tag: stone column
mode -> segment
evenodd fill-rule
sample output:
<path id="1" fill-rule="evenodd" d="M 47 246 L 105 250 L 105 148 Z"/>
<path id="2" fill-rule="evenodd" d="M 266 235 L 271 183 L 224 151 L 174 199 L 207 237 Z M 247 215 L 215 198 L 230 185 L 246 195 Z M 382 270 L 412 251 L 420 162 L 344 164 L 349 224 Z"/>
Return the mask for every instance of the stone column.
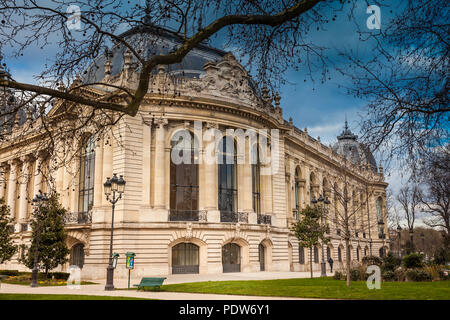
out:
<path id="1" fill-rule="evenodd" d="M 217 124 L 209 122 L 210 123 L 206 123 L 205 134 L 202 140 L 203 146 L 202 145 L 201 163 L 198 168 L 203 171 L 203 180 L 199 180 L 200 193 L 204 194 L 204 209 L 207 210 L 207 222 L 220 222 L 220 212 L 218 209 L 218 166 L 216 154 L 216 139 L 215 134 L 220 132 Z"/>
<path id="2" fill-rule="evenodd" d="M 165 145 L 166 129 L 165 127 L 168 123 L 168 119 L 160 118 L 155 120 L 156 127 L 155 140 L 155 159 L 154 198 L 154 208 L 161 213 L 166 210 L 166 182 L 165 184 L 166 176 L 166 162 Z M 163 215 L 159 218 L 163 219 Z"/>
<path id="3" fill-rule="evenodd" d="M 65 151 L 65 147 L 62 141 L 58 141 L 60 142 L 57 142 L 57 148 L 55 153 L 56 159 L 55 163 L 57 168 L 56 175 L 56 182 L 55 186 L 56 190 L 61 196 L 60 202 L 61 201 L 62 201 L 63 194 L 64 178 L 65 165 L 64 161 Z"/>
<path id="4" fill-rule="evenodd" d="M 8 198 L 7 205 L 9 206 L 10 210 L 10 217 L 15 218 L 15 214 L 16 194 L 17 172 L 17 164 L 16 160 L 10 160 L 8 163 L 10 166 L 9 184 L 8 193 Z"/>
<path id="5" fill-rule="evenodd" d="M 94 181 L 94 202 L 92 206 L 97 207 L 102 205 L 102 198 L 104 197 L 103 186 L 104 181 L 103 180 L 103 151 L 104 141 L 102 137 L 96 144 L 95 153 L 95 158 Z"/>
<path id="6" fill-rule="evenodd" d="M 29 169 L 30 163 L 28 157 L 23 157 L 21 158 L 22 164 L 22 171 L 20 189 L 19 209 L 18 222 L 22 223 L 26 220 L 27 216 L 28 202 L 27 203 L 28 198 L 27 193 L 27 189 L 29 177 Z"/>
<path id="7" fill-rule="evenodd" d="M 38 156 L 35 161 L 36 161 L 36 165 L 34 175 L 34 179 L 32 195 L 31 195 L 33 199 L 37 194 L 39 194 L 40 189 L 42 192 L 42 176 L 43 178 L 42 171 L 42 167 L 41 169 L 42 163 L 42 158 L 39 154 Z"/>
<path id="8" fill-rule="evenodd" d="M 6 181 L 6 170 L 7 170 L 6 166 L 2 164 L 0 168 L 0 199 L 4 198 L 5 197 Z M 6 203 L 6 198 L 5 201 Z"/>
<path id="9" fill-rule="evenodd" d="M 239 211 L 250 213 L 254 213 L 252 198 L 253 195 L 252 166 L 250 159 L 246 158 L 245 155 L 248 155 L 250 146 L 249 145 L 250 142 L 248 138 L 245 139 L 245 144 L 244 163 L 238 165 L 237 179 L 238 183 L 238 199 L 239 203 L 238 210 Z"/>
<path id="10" fill-rule="evenodd" d="M 102 181 L 105 182 L 107 178 L 107 177 L 111 178 L 113 173 L 113 142 L 111 137 L 105 137 L 104 139 L 103 154 L 103 167 L 102 165 L 103 176 Z M 102 205 L 105 206 L 111 206 L 111 205 L 106 198 L 106 196 L 102 196 Z M 103 186 L 102 188 L 102 195 L 103 193 Z"/>
<path id="11" fill-rule="evenodd" d="M 151 207 L 151 189 L 150 185 L 151 177 L 151 134 L 152 124 L 143 123 L 143 144 L 142 148 L 143 148 L 142 170 L 143 174 L 142 179 L 142 205 L 145 207 Z"/>

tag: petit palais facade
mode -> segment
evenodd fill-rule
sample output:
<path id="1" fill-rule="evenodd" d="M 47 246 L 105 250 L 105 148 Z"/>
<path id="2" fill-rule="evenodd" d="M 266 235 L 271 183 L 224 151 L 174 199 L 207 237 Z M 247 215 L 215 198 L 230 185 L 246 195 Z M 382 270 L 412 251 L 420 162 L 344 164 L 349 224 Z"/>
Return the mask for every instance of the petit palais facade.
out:
<path id="1" fill-rule="evenodd" d="M 357 263 L 366 255 L 382 255 L 387 251 L 386 208 L 386 184 L 381 167 L 346 125 L 334 145 L 326 146 L 316 139 L 283 118 L 280 95 L 271 96 L 266 88 L 259 91 L 247 72 L 232 54 L 199 44 L 180 64 L 158 67 L 151 76 L 150 87 L 136 117 L 122 116 L 117 123 L 101 133 L 90 126 L 84 127 L 82 135 L 72 143 L 70 151 L 65 141 L 57 142 L 53 148 L 45 148 L 46 134 L 40 117 L 18 112 L 8 128 L 5 124 L 2 129 L 6 137 L 0 144 L 1 181 L 0 196 L 10 208 L 10 213 L 14 220 L 14 240 L 18 245 L 29 244 L 31 235 L 32 200 L 37 193 L 55 190 L 68 214 L 65 220 L 68 234 L 67 245 L 70 250 L 70 262 L 58 269 L 65 271 L 72 265 L 80 266 L 83 279 L 105 279 L 109 256 L 112 208 L 104 193 L 103 183 L 115 173 L 126 180 L 125 193 L 115 206 L 113 251 L 120 255 L 114 277 L 126 278 L 125 252 L 136 253 L 133 277 L 187 273 L 206 273 L 272 271 L 310 271 L 309 260 L 313 259 L 313 269 L 319 272 L 322 255 L 320 246 L 311 250 L 300 247 L 290 225 L 299 218 L 299 211 L 320 197 L 328 199 L 330 203 L 325 209 L 330 241 L 324 248 L 324 258 L 332 257 L 337 269 L 346 259 L 345 243 L 338 217 L 343 207 L 337 198 L 338 191 L 345 188 L 352 199 L 350 205 L 355 211 L 351 223 L 351 260 Z M 116 45 L 106 54 L 99 56 L 88 70 L 72 84 L 80 95 L 94 98 L 115 90 L 102 83 L 136 88 L 138 67 L 131 54 L 122 46 Z M 163 51 L 180 43 L 179 35 L 165 30 L 155 41 L 150 30 L 132 29 L 121 36 L 141 39 L 139 45 L 150 54 L 158 50 Z M 56 100 L 46 117 L 70 127 L 74 111 L 90 109 Z M 21 250 L 0 269 L 27 270 L 19 261 Z M 176 163 L 172 155 L 180 155 L 189 162 Z M 57 165 L 61 155 L 67 155 L 65 165 Z M 79 86 L 90 82 L 101 83 L 89 87 Z M 4 70 L 0 70 L 3 76 L 11 76 Z"/>

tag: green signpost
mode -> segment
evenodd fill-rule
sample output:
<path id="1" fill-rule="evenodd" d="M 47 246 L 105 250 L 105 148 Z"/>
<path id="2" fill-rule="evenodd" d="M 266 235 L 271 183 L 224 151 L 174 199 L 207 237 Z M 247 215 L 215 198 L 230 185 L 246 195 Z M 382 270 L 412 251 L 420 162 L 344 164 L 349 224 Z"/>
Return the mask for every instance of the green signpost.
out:
<path id="1" fill-rule="evenodd" d="M 133 252 L 126 252 L 126 267 L 129 271 L 128 280 L 128 289 L 130 289 L 130 278 L 131 270 L 134 269 L 135 253 Z"/>

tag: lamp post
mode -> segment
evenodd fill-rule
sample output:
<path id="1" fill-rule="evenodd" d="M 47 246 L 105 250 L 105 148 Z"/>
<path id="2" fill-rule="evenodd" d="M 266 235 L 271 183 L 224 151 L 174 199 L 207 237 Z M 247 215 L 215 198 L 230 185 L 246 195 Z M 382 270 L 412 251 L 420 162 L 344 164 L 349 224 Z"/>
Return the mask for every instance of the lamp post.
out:
<path id="1" fill-rule="evenodd" d="M 30 286 L 33 287 L 38 287 L 37 281 L 38 273 L 38 251 L 40 231 L 40 227 L 41 209 L 42 205 L 47 203 L 49 199 L 48 198 L 46 194 L 42 194 L 41 190 L 39 190 L 39 194 L 36 194 L 33 200 L 32 200 L 34 207 L 35 205 L 36 227 L 36 240 L 34 254 L 34 260 L 32 273 L 32 277 Z"/>
<path id="2" fill-rule="evenodd" d="M 326 265 L 324 251 L 323 243 L 321 243 L 321 277 L 326 277 Z M 317 200 L 316 200 L 314 196 L 311 202 L 316 205 L 318 203 L 322 203 L 322 202 L 326 205 L 330 204 L 330 202 L 326 196 L 325 200 L 321 194 Z M 319 207 L 321 211 L 321 223 L 323 226 L 324 222 L 324 217 L 323 219 L 324 213 L 324 209 L 322 205 L 319 206 Z"/>
<path id="3" fill-rule="evenodd" d="M 423 232 L 420 234 L 420 235 L 422 242 L 422 250 L 425 258 L 425 236 Z"/>
<path id="4" fill-rule="evenodd" d="M 107 269 L 107 279 L 105 287 L 105 290 L 109 291 L 114 290 L 113 280 L 114 272 L 113 242 L 114 220 L 114 213 L 115 205 L 122 196 L 124 192 L 126 182 L 124 181 L 122 174 L 119 179 L 114 172 L 113 176 L 110 180 L 109 176 L 104 184 L 104 191 L 106 198 L 112 205 L 112 214 L 111 229 L 110 242 L 109 263 Z M 115 195 L 118 194 L 118 196 Z"/>
<path id="5" fill-rule="evenodd" d="M 398 238 L 398 252 L 400 259 L 401 257 L 401 233 L 402 229 L 399 224 L 397 228 Z"/>

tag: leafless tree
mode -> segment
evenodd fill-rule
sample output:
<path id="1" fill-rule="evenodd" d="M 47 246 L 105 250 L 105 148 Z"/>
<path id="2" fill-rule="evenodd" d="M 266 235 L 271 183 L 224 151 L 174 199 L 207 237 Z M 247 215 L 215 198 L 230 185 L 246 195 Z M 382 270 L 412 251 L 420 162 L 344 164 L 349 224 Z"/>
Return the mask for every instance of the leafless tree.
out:
<path id="1" fill-rule="evenodd" d="M 183 58 L 198 45 L 221 32 L 227 33 L 226 39 L 229 45 L 238 47 L 242 56 L 248 57 L 248 66 L 256 66 L 258 78 L 267 84 L 269 75 L 273 78 L 281 74 L 291 63 L 303 63 L 312 69 L 311 58 L 321 58 L 321 49 L 304 38 L 309 29 L 321 27 L 327 21 L 334 11 L 330 4 L 319 0 L 285 1 L 236 1 L 156 0 L 138 1 L 125 5 L 120 1 L 76 1 L 81 11 L 79 17 L 83 25 L 81 33 L 70 30 L 65 26 L 70 15 L 66 11 L 73 1 L 48 1 L 44 4 L 31 0 L 0 1 L 0 13 L 3 18 L 0 38 L 3 45 L 17 48 L 16 55 L 20 56 L 31 45 L 44 47 L 56 38 L 61 49 L 54 58 L 54 63 L 48 64 L 38 78 L 43 85 L 36 85 L 16 82 L 7 79 L 1 81 L 1 86 L 7 87 L 61 99 L 99 109 L 116 111 L 132 116 L 136 115 L 143 98 L 149 88 L 150 75 L 157 65 L 168 65 L 181 62 Z M 129 50 L 138 65 L 139 79 L 137 88 L 131 91 L 123 87 L 114 87 L 115 91 L 95 99 L 76 94 L 77 89 L 96 85 L 96 83 L 83 83 L 64 90 L 56 89 L 57 83 L 73 81 L 77 73 L 82 74 L 97 56 L 113 44 L 120 44 Z M 143 41 L 142 37 L 127 39 L 118 33 L 125 27 L 153 28 L 158 33 L 158 27 L 173 28 L 183 41 L 181 45 L 171 48 L 165 53 L 148 54 L 147 50 L 139 49 Z M 112 96 L 121 96 L 119 102 L 112 101 Z"/>
<path id="2" fill-rule="evenodd" d="M 448 20 L 449 1 L 436 0 L 409 0 L 396 2 L 393 7 L 381 6 L 382 17 L 380 30 L 376 32 L 360 28 L 360 37 L 371 50 L 371 54 L 346 51 L 341 54 L 348 59 L 349 64 L 339 70 L 353 80 L 353 86 L 349 88 L 349 92 L 368 101 L 366 110 L 362 115 L 362 124 L 363 140 L 369 143 L 380 152 L 384 150 L 387 157 L 396 156 L 402 162 L 408 164 L 414 172 L 417 168 L 417 160 L 427 154 L 433 146 L 445 144 L 449 137 L 448 124 L 450 112 L 448 91 L 450 86 L 448 71 L 450 59 L 450 26 Z M 388 9 L 393 17 L 389 19 Z"/>
<path id="3" fill-rule="evenodd" d="M 446 234 L 450 235 L 450 146 L 448 145 L 443 148 L 435 148 L 431 154 L 427 158 L 422 165 L 421 174 L 424 185 L 424 190 L 421 194 L 421 202 L 424 208 L 424 212 L 430 217 L 424 219 L 424 223 L 433 228 L 439 228 L 445 230 Z"/>
<path id="4" fill-rule="evenodd" d="M 372 219 L 370 215 L 366 215 L 365 210 L 367 203 L 366 199 L 370 198 L 374 191 L 367 188 L 354 189 L 349 180 L 348 173 L 350 170 L 350 163 L 346 159 L 341 166 L 339 172 L 339 177 L 342 179 L 340 185 L 334 184 L 331 189 L 333 195 L 334 209 L 329 212 L 329 221 L 334 220 L 337 229 L 340 229 L 340 235 L 345 242 L 346 260 L 345 264 L 347 280 L 346 280 L 347 286 L 350 286 L 351 252 L 351 239 L 355 239 L 356 233 L 365 233 L 366 230 L 370 230 L 370 226 L 377 223 L 376 219 Z M 370 231 L 369 232 L 369 239 L 371 240 Z M 332 217 L 334 210 L 334 219 Z"/>
<path id="5" fill-rule="evenodd" d="M 37 1 L 33 0 L 0 0 L 0 56 L 5 48 L 13 52 L 12 57 L 19 59 L 28 49 L 39 48 L 45 50 L 51 43 L 59 47 L 54 54 L 49 54 L 48 62 L 35 77 L 35 83 L 22 83 L 14 80 L 7 71 L 6 66 L 0 57 L 0 141 L 7 145 L 26 144 L 24 137 L 39 136 L 39 150 L 46 150 L 46 154 L 58 155 L 56 160 L 46 164 L 49 172 L 70 162 L 80 151 L 73 147 L 83 138 L 87 127 L 97 137 L 105 137 L 106 143 L 120 142 L 120 137 L 115 134 L 113 128 L 125 116 L 135 117 L 145 96 L 150 90 L 152 78 L 158 66 L 179 64 L 192 50 L 218 37 L 225 48 L 232 49 L 247 69 L 254 74 L 260 85 L 273 89 L 283 81 L 283 74 L 291 64 L 308 71 L 310 76 L 318 70 L 321 78 L 327 78 L 327 71 L 323 48 L 315 44 L 308 38 L 309 34 L 322 28 L 347 5 L 345 1 L 326 2 L 318 0 L 284 1 L 214 0 L 210 1 L 192 0 L 136 0 L 125 3 L 121 1 L 80 0 L 75 2 L 68 0 Z M 132 85 L 126 82 L 119 84 L 96 80 L 92 76 L 101 67 L 106 69 L 106 63 L 100 65 L 96 59 L 103 55 L 108 61 L 112 48 L 119 48 L 127 54 L 137 79 Z M 175 44 L 155 52 L 156 45 L 169 34 L 176 39 Z M 69 10 L 72 4 L 78 5 L 79 13 Z M 81 24 L 79 29 L 68 28 L 74 22 Z"/>
<path id="6" fill-rule="evenodd" d="M 414 251 L 414 225 L 421 211 L 420 205 L 421 203 L 421 191 L 418 185 L 413 182 L 411 182 L 400 189 L 396 197 L 402 208 L 404 216 L 406 220 L 409 232 L 410 238 L 411 251 Z"/>

